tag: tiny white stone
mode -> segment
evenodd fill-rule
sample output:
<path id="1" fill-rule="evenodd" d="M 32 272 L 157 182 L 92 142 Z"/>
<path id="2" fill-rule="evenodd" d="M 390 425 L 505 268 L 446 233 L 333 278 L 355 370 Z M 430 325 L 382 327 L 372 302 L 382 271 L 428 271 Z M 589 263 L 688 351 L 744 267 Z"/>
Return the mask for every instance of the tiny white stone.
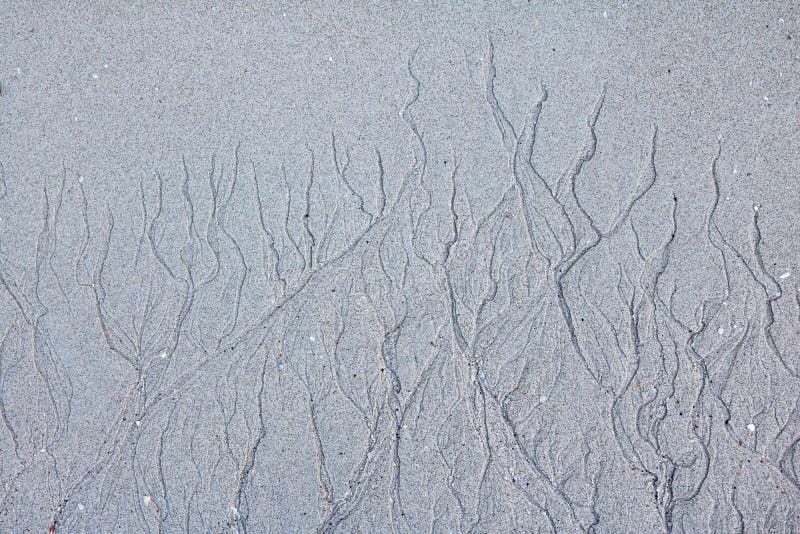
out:
<path id="1" fill-rule="evenodd" d="M 283 361 L 278 361 L 277 365 L 280 370 L 282 370 L 283 369 L 285 364 L 284 363 Z"/>
<path id="2" fill-rule="evenodd" d="M 606 18 L 608 17 L 608 14 L 606 10 L 603 10 L 603 17 Z"/>
<path id="3" fill-rule="evenodd" d="M 167 357 L 168 356 L 166 351 L 164 351 L 158 356 L 162 359 L 166 359 Z"/>
<path id="4" fill-rule="evenodd" d="M 83 176 L 79 176 L 78 178 L 78 182 L 81 183 L 85 182 L 84 181 L 84 177 Z"/>
<path id="5" fill-rule="evenodd" d="M 747 429 L 752 433 L 754 433 L 756 430 L 755 424 L 751 423 L 747 425 Z"/>
<path id="6" fill-rule="evenodd" d="M 764 94 L 763 99 L 765 102 L 769 100 L 769 98 L 766 94 L 765 96 Z"/>
<path id="7" fill-rule="evenodd" d="M 42 448 L 40 451 L 41 453 L 45 453 L 47 452 L 46 448 Z"/>
<path id="8" fill-rule="evenodd" d="M 315 336 L 311 335 L 310 337 L 309 335 L 309 340 L 312 342 L 316 341 L 316 340 Z"/>
<path id="9" fill-rule="evenodd" d="M 753 206 L 753 210 L 756 211 L 760 210 L 759 209 L 759 207 L 757 204 Z"/>
<path id="10" fill-rule="evenodd" d="M 92 78 L 96 80 L 96 78 L 97 80 L 99 76 L 95 73 L 93 73 L 92 76 Z"/>
<path id="11" fill-rule="evenodd" d="M 545 403 L 548 399 L 548 396 L 546 395 L 540 395 L 539 398 L 539 403 L 541 404 Z"/>
<path id="12" fill-rule="evenodd" d="M 105 69 L 108 69 L 108 65 L 107 63 L 103 65 L 104 70 Z"/>
<path id="13" fill-rule="evenodd" d="M 146 495 L 143 497 L 143 501 L 145 506 L 149 506 L 153 501 L 152 497 L 150 495 Z"/>
<path id="14" fill-rule="evenodd" d="M 719 327 L 718 332 L 719 335 L 723 335 L 724 331 L 724 329 Z"/>
<path id="15" fill-rule="evenodd" d="M 80 511 L 84 511 L 85 507 L 82 503 L 78 503 L 77 508 Z"/>
<path id="16" fill-rule="evenodd" d="M 736 165 L 734 165 L 733 170 L 733 174 L 737 174 L 738 172 Z"/>
<path id="17" fill-rule="evenodd" d="M 779 277 L 780 279 L 784 279 L 788 278 L 791 274 L 790 272 L 786 272 Z"/>
<path id="18" fill-rule="evenodd" d="M 329 62 L 332 62 L 333 60 L 332 56 L 331 58 L 330 56 L 328 59 Z"/>
<path id="19" fill-rule="evenodd" d="M 21 68 L 17 67 L 16 71 L 17 73 L 17 75 L 21 75 L 22 71 L 21 72 Z"/>
<path id="20" fill-rule="evenodd" d="M 136 420 L 138 421 L 135 421 L 135 425 L 138 427 L 142 426 L 141 425 L 141 421 L 140 420 Z"/>

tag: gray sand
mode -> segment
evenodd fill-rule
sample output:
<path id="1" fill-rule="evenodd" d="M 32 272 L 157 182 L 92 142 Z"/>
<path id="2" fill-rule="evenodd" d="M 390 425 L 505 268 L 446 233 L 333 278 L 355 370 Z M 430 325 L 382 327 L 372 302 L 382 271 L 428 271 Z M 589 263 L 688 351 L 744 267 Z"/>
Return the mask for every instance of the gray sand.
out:
<path id="1" fill-rule="evenodd" d="M 182 532 L 800 532 L 800 215 L 800 47 L 800 9 L 792 2 L 681 3 L 517 3 L 484 8 L 417 2 L 243 6 L 181 1 L 175 9 L 134 3 L 0 1 L 0 479 L 0 532 Z"/>

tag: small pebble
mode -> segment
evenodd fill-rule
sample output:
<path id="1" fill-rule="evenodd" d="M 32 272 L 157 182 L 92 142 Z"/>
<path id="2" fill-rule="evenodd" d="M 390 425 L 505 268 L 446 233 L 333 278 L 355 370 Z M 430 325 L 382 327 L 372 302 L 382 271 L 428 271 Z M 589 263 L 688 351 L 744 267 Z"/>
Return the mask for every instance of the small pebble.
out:
<path id="1" fill-rule="evenodd" d="M 747 429 L 752 433 L 754 433 L 756 430 L 755 424 L 751 423 L 747 425 Z"/>

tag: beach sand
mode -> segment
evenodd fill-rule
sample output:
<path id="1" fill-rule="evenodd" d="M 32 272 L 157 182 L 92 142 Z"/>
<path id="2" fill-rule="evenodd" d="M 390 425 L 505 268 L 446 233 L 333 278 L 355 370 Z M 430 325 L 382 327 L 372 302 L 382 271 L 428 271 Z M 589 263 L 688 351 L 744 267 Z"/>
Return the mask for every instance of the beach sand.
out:
<path id="1" fill-rule="evenodd" d="M 800 185 L 800 9 L 792 3 L 515 2 L 467 6 L 460 2 L 237 3 L 4 2 L 0 10 L 0 532 L 140 532 L 792 532 L 800 529 L 800 296 Z"/>

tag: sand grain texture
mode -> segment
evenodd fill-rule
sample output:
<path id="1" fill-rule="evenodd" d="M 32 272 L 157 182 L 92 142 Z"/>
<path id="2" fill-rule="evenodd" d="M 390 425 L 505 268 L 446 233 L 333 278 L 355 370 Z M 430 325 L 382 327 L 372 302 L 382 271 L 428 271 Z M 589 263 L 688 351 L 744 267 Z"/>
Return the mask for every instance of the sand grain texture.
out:
<path id="1" fill-rule="evenodd" d="M 800 530 L 800 245 L 799 10 L 792 2 L 708 4 L 519 2 L 480 7 L 456 3 L 236 4 L 192 2 L 169 8 L 147 3 L 4 2 L 0 12 L 0 532 L 688 532 L 795 532 Z"/>

